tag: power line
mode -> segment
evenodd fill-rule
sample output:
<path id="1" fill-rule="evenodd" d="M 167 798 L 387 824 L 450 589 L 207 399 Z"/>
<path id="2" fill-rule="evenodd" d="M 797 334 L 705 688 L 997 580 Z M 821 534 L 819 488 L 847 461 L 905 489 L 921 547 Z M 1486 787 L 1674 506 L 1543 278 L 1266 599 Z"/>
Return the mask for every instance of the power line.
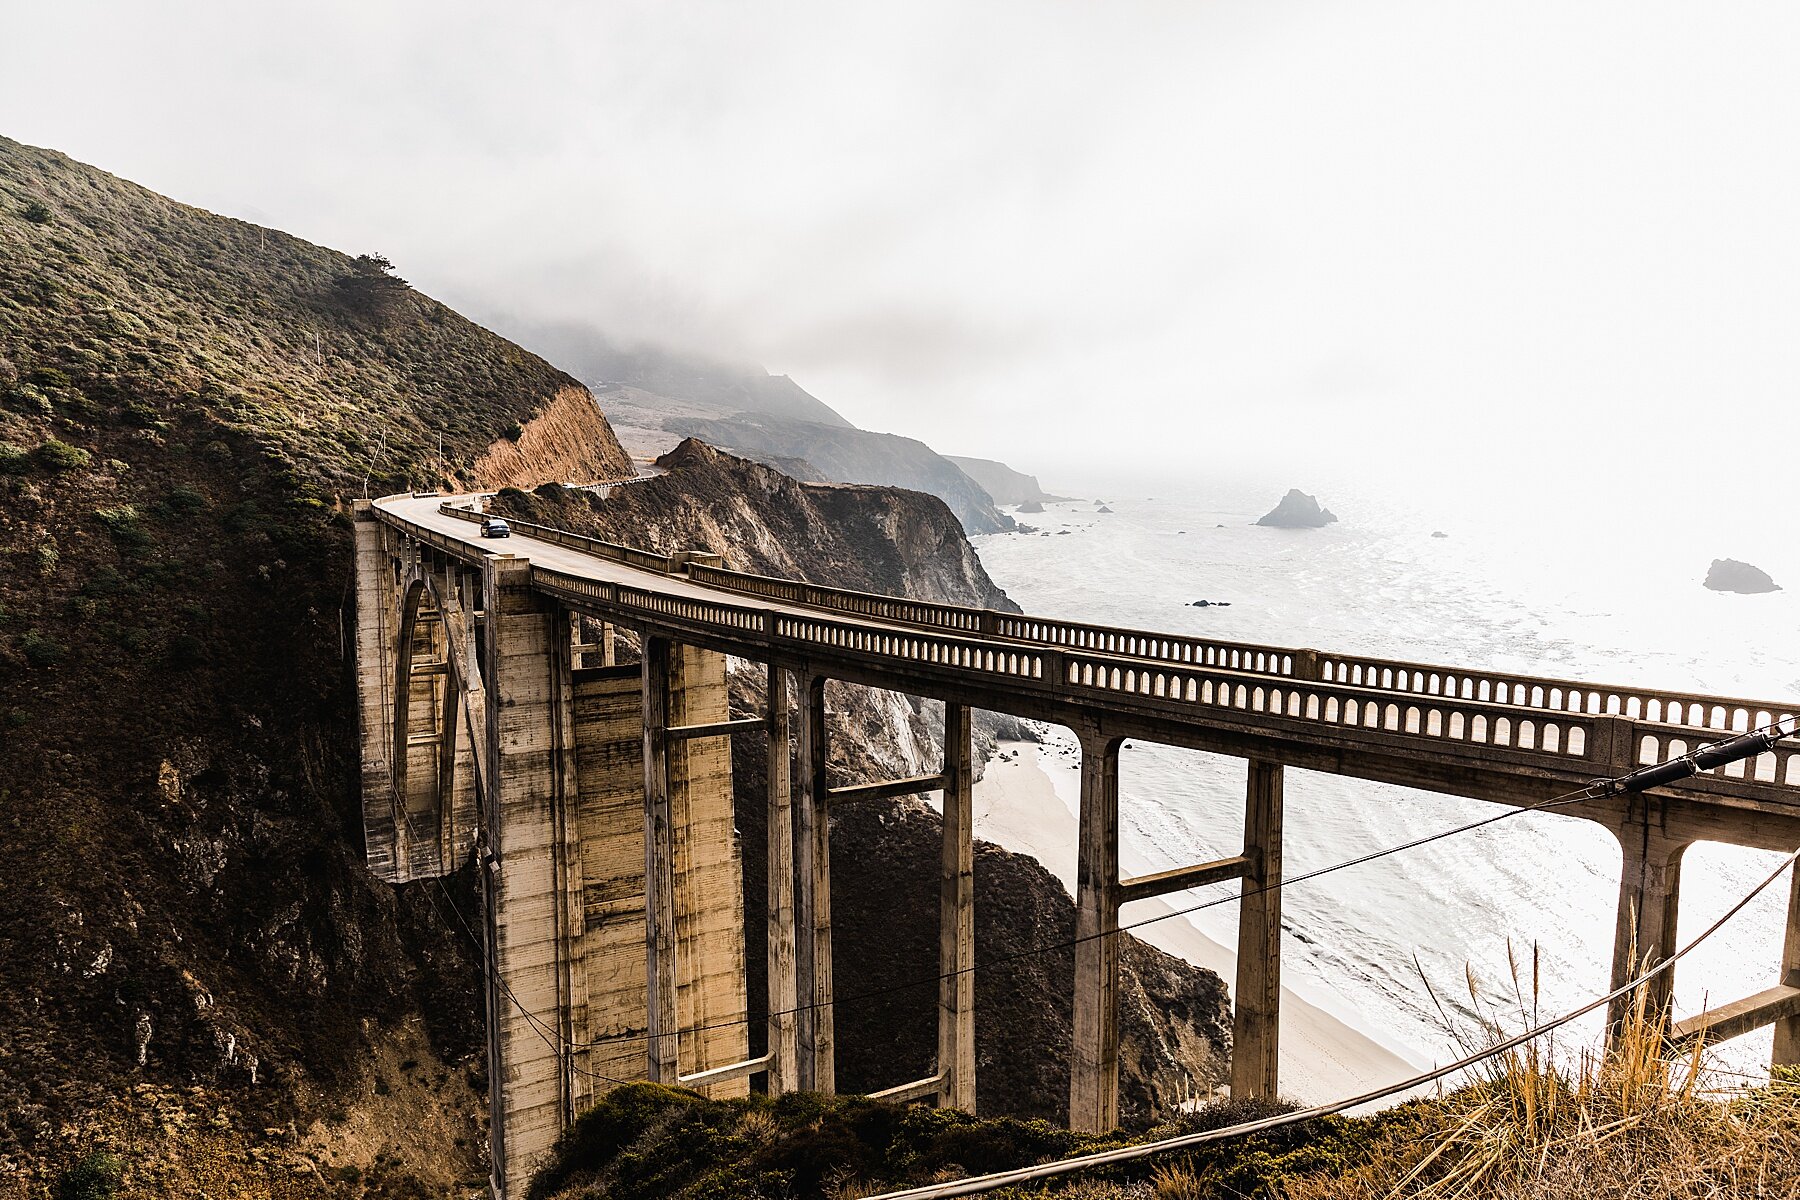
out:
<path id="1" fill-rule="evenodd" d="M 1583 1005 L 1490 1047 L 1400 1082 L 1327 1104 L 1211 1130 L 1098 1152 L 1046 1164 L 877 1194 L 868 1200 L 940 1200 L 988 1192 L 1003 1187 L 1144 1158 L 1151 1155 L 1263 1132 L 1321 1118 L 1391 1097 L 1437 1081 L 1518 1047 L 1606 1006 L 1667 971 L 1726 924 L 1800 859 L 1799 850 L 1786 856 L 1775 869 L 1695 939 L 1623 985 Z"/>

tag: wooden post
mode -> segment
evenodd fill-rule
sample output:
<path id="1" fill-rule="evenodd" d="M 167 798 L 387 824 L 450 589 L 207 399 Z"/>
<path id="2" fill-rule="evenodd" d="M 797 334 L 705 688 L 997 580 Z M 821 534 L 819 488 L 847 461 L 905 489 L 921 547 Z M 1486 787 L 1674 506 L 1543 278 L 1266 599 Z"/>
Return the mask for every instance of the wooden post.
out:
<path id="1" fill-rule="evenodd" d="M 972 712 L 961 704 L 945 704 L 943 826 L 940 880 L 940 995 L 937 1068 L 942 1077 L 940 1104 L 974 1113 L 976 1106 L 974 1001 L 974 895 L 972 809 Z"/>
<path id="2" fill-rule="evenodd" d="M 677 1002 L 673 822 L 670 802 L 667 739 L 671 643 L 667 639 L 647 636 L 643 638 L 641 675 L 644 752 L 645 901 L 647 968 L 647 1017 L 648 1079 L 674 1085 L 678 1076 Z"/>
<path id="3" fill-rule="evenodd" d="M 1791 871 L 1792 877 L 1780 982 L 1787 986 L 1800 987 L 1800 867 Z M 1775 1066 L 1789 1066 L 1800 1065 L 1800 1015 L 1781 1019 L 1775 1023 L 1771 1063 Z"/>
<path id="4" fill-rule="evenodd" d="M 1117 1127 L 1119 954 L 1117 930 L 1118 908 L 1118 755 L 1122 739 L 1083 731 L 1078 847 L 1076 935 L 1069 1125 L 1076 1132 L 1105 1132 Z"/>
<path id="5" fill-rule="evenodd" d="M 1620 895 L 1617 918 L 1611 986 L 1616 990 L 1647 968 L 1667 959 L 1676 945 L 1681 861 L 1689 842 L 1668 838 L 1645 821 L 1626 824 L 1619 832 L 1623 854 Z M 1647 984 L 1646 1013 L 1659 1020 L 1667 1016 L 1673 997 L 1674 971 L 1669 969 Z M 1616 1034 L 1632 1010 L 1633 996 L 1627 995 L 1616 999 L 1609 1008 L 1609 1038 Z"/>
<path id="6" fill-rule="evenodd" d="M 768 672 L 767 881 L 768 932 L 767 936 L 768 1052 L 767 1090 L 772 1096 L 794 1091 L 800 1088 L 797 1029 L 799 990 L 797 970 L 794 889 L 794 845 L 792 804 L 791 719 L 787 672 L 771 665 Z"/>
<path id="7" fill-rule="evenodd" d="M 828 755 L 824 700 L 825 678 L 811 674 L 802 680 L 798 757 L 798 789 L 793 812 L 797 883 L 796 897 L 798 1001 L 802 1007 L 797 1024 L 800 1088 L 828 1094 L 835 1092 L 834 1025 L 832 1005 L 832 975 L 830 861 L 827 767 Z"/>
<path id="8" fill-rule="evenodd" d="M 1284 774 L 1282 765 L 1251 759 L 1248 764 L 1244 853 L 1255 865 L 1242 881 L 1232 1059 L 1232 1098 L 1276 1099 L 1279 1085 L 1279 1013 L 1281 994 L 1281 899 Z"/>

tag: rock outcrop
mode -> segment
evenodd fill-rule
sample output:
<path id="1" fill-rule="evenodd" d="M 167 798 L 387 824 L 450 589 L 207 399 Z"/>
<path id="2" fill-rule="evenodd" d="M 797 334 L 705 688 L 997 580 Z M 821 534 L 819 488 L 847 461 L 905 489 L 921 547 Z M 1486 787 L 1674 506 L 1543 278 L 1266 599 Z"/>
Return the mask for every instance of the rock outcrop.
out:
<path id="1" fill-rule="evenodd" d="M 1275 508 L 1254 523 L 1260 526 L 1283 528 L 1317 528 L 1338 521 L 1337 517 L 1327 509 L 1322 508 L 1315 497 L 1301 492 L 1297 489 L 1290 489 Z"/>
<path id="2" fill-rule="evenodd" d="M 473 465 L 474 480 L 481 488 L 534 487 L 545 482 L 590 482 L 630 479 L 636 471 L 586 387 L 575 386 L 562 389 L 534 416 L 492 443 Z"/>
<path id="3" fill-rule="evenodd" d="M 1742 594 L 1760 594 L 1783 590 L 1764 570 L 1753 565 L 1728 558 L 1712 560 L 1703 585 L 1710 590 Z"/>

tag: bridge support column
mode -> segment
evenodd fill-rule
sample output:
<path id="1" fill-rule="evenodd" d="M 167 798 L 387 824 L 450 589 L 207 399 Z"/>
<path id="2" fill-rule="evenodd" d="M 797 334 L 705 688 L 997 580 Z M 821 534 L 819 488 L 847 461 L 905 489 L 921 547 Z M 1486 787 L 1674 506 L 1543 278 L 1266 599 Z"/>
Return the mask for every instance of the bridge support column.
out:
<path id="1" fill-rule="evenodd" d="M 649 1081 L 674 1084 L 678 1076 L 677 998 L 673 816 L 670 803 L 668 753 L 670 642 L 666 639 L 646 636 L 643 640 L 641 662 L 644 764 L 645 896 L 647 976 L 647 1072 Z"/>
<path id="2" fill-rule="evenodd" d="M 808 675 L 801 682 L 798 748 L 798 787 L 794 809 L 794 834 L 797 882 L 796 895 L 798 1001 L 803 1007 L 798 1016 L 797 1029 L 800 1088 L 831 1094 L 835 1092 L 835 1071 L 831 928 L 830 857 L 827 768 L 828 754 L 823 676 Z"/>
<path id="3" fill-rule="evenodd" d="M 1281 922 L 1282 826 L 1284 802 L 1284 771 L 1282 765 L 1251 759 L 1248 764 L 1244 852 L 1253 865 L 1243 879 L 1240 911 L 1231 1078 L 1233 1098 L 1276 1099 L 1279 1085 L 1279 1013 L 1281 994 Z"/>
<path id="4" fill-rule="evenodd" d="M 799 980 L 796 961 L 795 850 L 792 793 L 792 719 L 786 670 L 770 666 L 767 685 L 768 744 L 767 785 L 767 937 L 768 1049 L 767 1088 L 771 1096 L 799 1090 L 800 1084 L 798 1028 Z"/>
<path id="5" fill-rule="evenodd" d="M 1621 887 L 1617 918 L 1611 987 L 1619 988 L 1646 968 L 1666 960 L 1676 947 L 1681 861 L 1690 841 L 1669 838 L 1645 820 L 1625 824 L 1618 832 L 1623 852 Z M 1647 984 L 1646 1013 L 1653 1019 L 1665 1018 L 1673 999 L 1674 971 L 1666 971 Z M 1632 1011 L 1633 997 L 1628 995 L 1615 1000 L 1609 1009 L 1609 1028 L 1615 1035 Z"/>
<path id="6" fill-rule="evenodd" d="M 361 769 L 366 862 L 372 872 L 388 883 L 406 881 L 403 845 L 395 814 L 396 805 L 390 752 L 393 715 L 391 674 L 398 655 L 396 610 L 398 601 L 394 564 L 387 551 L 387 528 L 377 521 L 368 501 L 356 501 L 354 520 L 355 585 L 355 654 L 361 739 Z"/>
<path id="7" fill-rule="evenodd" d="M 1080 735 L 1082 749 L 1077 871 L 1075 967 L 1069 1125 L 1076 1132 L 1104 1132 L 1117 1127 L 1119 1021 L 1118 1017 L 1119 953 L 1117 930 L 1119 905 L 1118 832 L 1118 757 L 1122 739 L 1084 731 Z"/>
<path id="8" fill-rule="evenodd" d="M 1800 988 L 1800 867 L 1791 871 L 1790 895 L 1780 981 L 1783 985 Z M 1789 1066 L 1800 1065 L 1800 1015 L 1780 1019 L 1775 1024 L 1771 1063 L 1775 1066 Z"/>
<path id="9" fill-rule="evenodd" d="M 943 1079 L 939 1102 L 974 1113 L 976 1105 L 975 1054 L 974 895 L 972 816 L 972 713 L 965 705 L 945 704 L 943 826 L 940 881 L 940 989 L 937 1068 Z"/>
<path id="10" fill-rule="evenodd" d="M 493 701 L 487 708 L 488 761 L 494 771 L 487 818 L 493 868 L 485 873 L 488 904 L 488 989 L 492 1162 L 500 1195 L 519 1198 L 560 1134 L 568 1107 L 560 1041 L 566 1007 L 561 964 L 567 953 L 559 859 L 564 756 L 558 742 L 565 723 L 555 711 L 565 694 L 557 683 L 556 659 L 567 654 L 567 632 L 553 605 L 532 590 L 529 561 L 496 558 L 485 565 L 487 679 Z"/>

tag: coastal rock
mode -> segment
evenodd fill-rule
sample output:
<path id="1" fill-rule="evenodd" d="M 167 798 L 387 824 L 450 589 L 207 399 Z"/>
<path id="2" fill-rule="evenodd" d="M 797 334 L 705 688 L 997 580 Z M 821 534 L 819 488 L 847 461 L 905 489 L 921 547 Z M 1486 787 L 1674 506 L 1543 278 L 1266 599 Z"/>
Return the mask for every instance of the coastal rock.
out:
<path id="1" fill-rule="evenodd" d="M 1111 514 L 1114 510 L 1104 505 L 1100 505 L 1096 510 L 1097 513 L 1106 514 Z"/>
<path id="2" fill-rule="evenodd" d="M 1433 531 L 1430 536 L 1435 539 L 1444 539 L 1450 537 L 1445 531 Z"/>
<path id="3" fill-rule="evenodd" d="M 1017 511 L 1024 514 L 1040 514 L 1045 511 L 1041 501 L 1033 499 L 1020 504 Z"/>
<path id="4" fill-rule="evenodd" d="M 1260 526 L 1284 528 L 1317 528 L 1339 520 L 1334 514 L 1320 505 L 1315 497 L 1301 492 L 1297 489 L 1290 489 L 1275 508 L 1255 523 Z"/>
<path id="5" fill-rule="evenodd" d="M 1743 594 L 1760 594 L 1782 590 L 1765 571 L 1753 565 L 1729 558 L 1713 560 L 1703 585 L 1710 590 Z"/>
<path id="6" fill-rule="evenodd" d="M 1232 602 L 1212 601 L 1204 599 L 1200 599 L 1191 603 L 1191 607 L 1198 607 L 1202 608 L 1211 607 L 1229 607 Z"/>

